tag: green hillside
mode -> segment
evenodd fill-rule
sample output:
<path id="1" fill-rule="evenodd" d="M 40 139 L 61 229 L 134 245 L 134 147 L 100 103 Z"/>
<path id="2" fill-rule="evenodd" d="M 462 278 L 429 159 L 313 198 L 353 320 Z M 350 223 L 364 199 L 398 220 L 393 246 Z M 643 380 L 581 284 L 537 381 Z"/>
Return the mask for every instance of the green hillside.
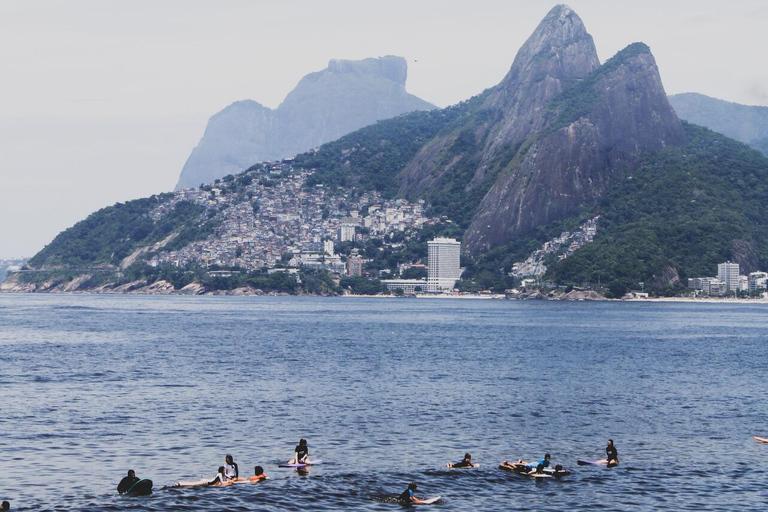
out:
<path id="1" fill-rule="evenodd" d="M 205 207 L 182 200 L 169 212 L 154 222 L 149 215 L 151 210 L 170 198 L 173 194 L 164 194 L 113 205 L 99 210 L 61 233 L 27 263 L 30 268 L 86 268 L 98 266 L 116 266 L 137 248 L 161 241 L 174 232 L 179 234 L 165 247 L 169 249 L 181 247 L 195 240 L 206 237 L 213 231 L 214 223 L 203 216 Z"/>
<path id="2" fill-rule="evenodd" d="M 690 138 L 687 146 L 669 148 L 647 157 L 641 168 L 632 175 L 613 183 L 606 196 L 599 202 L 600 228 L 595 242 L 581 249 L 550 271 L 550 277 L 562 284 L 614 284 L 614 291 L 634 287 L 640 282 L 662 284 L 658 280 L 668 267 L 677 269 L 684 284 L 688 277 L 715 275 L 718 263 L 730 260 L 749 262 L 762 270 L 768 267 L 768 160 L 752 148 L 702 127 L 686 124 L 685 128 Z"/>

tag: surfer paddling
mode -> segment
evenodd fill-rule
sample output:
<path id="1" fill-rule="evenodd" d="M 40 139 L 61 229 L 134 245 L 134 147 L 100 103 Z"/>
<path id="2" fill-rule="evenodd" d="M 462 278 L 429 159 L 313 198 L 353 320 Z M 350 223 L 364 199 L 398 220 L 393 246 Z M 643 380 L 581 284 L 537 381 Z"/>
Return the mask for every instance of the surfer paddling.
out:
<path id="1" fill-rule="evenodd" d="M 417 489 L 417 483 L 410 483 L 405 491 L 399 496 L 398 501 L 405 503 L 423 503 L 423 501 L 415 497 L 414 493 Z"/>
<path id="2" fill-rule="evenodd" d="M 119 494 L 123 494 L 129 491 L 133 486 L 135 484 L 141 480 L 135 475 L 135 471 L 131 469 L 127 471 L 127 476 L 122 479 L 118 485 L 117 490 Z"/>
<path id="3" fill-rule="evenodd" d="M 225 467 L 221 465 L 218 469 L 217 473 L 212 481 L 208 482 L 207 485 L 212 486 L 219 486 L 224 484 L 228 482 L 228 480 L 225 471 Z"/>
<path id="4" fill-rule="evenodd" d="M 471 460 L 471 454 L 467 452 L 461 462 L 453 463 L 447 463 L 447 467 L 452 469 L 469 468 L 475 467 Z"/>

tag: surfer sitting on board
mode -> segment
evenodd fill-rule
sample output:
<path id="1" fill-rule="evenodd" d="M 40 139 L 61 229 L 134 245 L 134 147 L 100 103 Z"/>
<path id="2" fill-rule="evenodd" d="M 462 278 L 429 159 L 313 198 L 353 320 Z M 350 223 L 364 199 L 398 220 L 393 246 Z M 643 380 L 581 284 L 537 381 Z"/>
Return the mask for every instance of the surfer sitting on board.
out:
<path id="1" fill-rule="evenodd" d="M 232 455 L 227 454 L 225 458 L 225 475 L 227 479 L 232 480 L 236 480 L 239 476 L 238 466 L 233 460 Z"/>
<path id="2" fill-rule="evenodd" d="M 405 503 L 421 503 L 424 501 L 415 497 L 414 493 L 417 489 L 417 483 L 410 483 L 405 491 L 399 496 L 398 501 Z"/>
<path id="3" fill-rule="evenodd" d="M 457 463 L 449 463 L 447 468 L 466 468 L 474 466 L 471 460 L 471 454 L 466 452 L 462 461 Z"/>
<path id="4" fill-rule="evenodd" d="M 611 466 L 619 464 L 618 453 L 616 448 L 613 443 L 613 439 L 609 439 L 607 443 L 606 451 L 607 459 L 607 465 Z"/>
<path id="5" fill-rule="evenodd" d="M 288 463 L 293 464 L 310 464 L 308 457 L 308 447 L 306 439 L 300 439 L 299 444 L 295 449 L 294 458 Z"/>
<path id="6" fill-rule="evenodd" d="M 219 467 L 216 475 L 212 481 L 208 482 L 208 486 L 216 486 L 221 485 L 227 482 L 227 478 L 225 472 L 225 466 Z"/>
<path id="7" fill-rule="evenodd" d="M 248 481 L 257 481 L 266 479 L 267 477 L 264 473 L 263 467 L 259 466 L 255 466 L 254 471 L 254 476 L 250 477 Z"/>
<path id="8" fill-rule="evenodd" d="M 135 471 L 131 469 L 127 471 L 127 476 L 122 479 L 118 485 L 117 490 L 119 494 L 123 494 L 127 492 L 134 484 L 140 480 L 139 478 L 135 476 Z"/>

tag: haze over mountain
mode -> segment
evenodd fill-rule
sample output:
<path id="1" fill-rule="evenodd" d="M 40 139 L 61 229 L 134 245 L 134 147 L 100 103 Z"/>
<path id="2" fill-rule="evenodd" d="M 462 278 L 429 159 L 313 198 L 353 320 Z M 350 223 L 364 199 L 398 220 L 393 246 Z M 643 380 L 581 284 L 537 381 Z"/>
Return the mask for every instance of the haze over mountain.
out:
<path id="1" fill-rule="evenodd" d="M 669 100 L 680 118 L 704 126 L 742 142 L 750 145 L 761 151 L 764 155 L 768 156 L 768 107 L 744 105 L 726 101 L 695 93 L 684 93 L 669 96 Z"/>
<path id="2" fill-rule="evenodd" d="M 681 122 L 668 102 L 651 49 L 643 43 L 632 43 L 601 65 L 592 40 L 577 13 L 563 4 L 551 10 L 519 51 L 507 76 L 497 85 L 468 100 L 444 109 L 410 113 L 370 125 L 296 157 L 288 168 L 257 164 L 238 176 L 230 176 L 216 188 L 139 200 L 99 211 L 61 234 L 28 264 L 39 269 L 81 268 L 94 265 L 125 269 L 128 275 L 186 283 L 191 271 L 172 266 L 150 268 L 142 259 L 189 247 L 199 239 L 216 240 L 233 255 L 252 250 L 260 233 L 251 233 L 256 215 L 263 215 L 257 198 L 278 181 L 301 178 L 303 189 L 356 199 L 374 192 L 384 198 L 423 199 L 429 218 L 442 219 L 405 240 L 394 237 L 361 240 L 373 268 L 396 272 L 398 263 L 411 262 L 426 250 L 424 237 L 440 234 L 461 237 L 467 263 L 466 278 L 486 279 L 498 291 L 513 284 L 499 269 L 508 269 L 542 243 L 586 218 L 600 217 L 598 234 L 593 242 L 564 260 L 550 260 L 549 277 L 559 283 L 608 285 L 615 297 L 641 281 L 658 290 L 681 286 L 686 276 L 713 275 L 717 264 L 729 259 L 740 263 L 744 272 L 768 268 L 768 160 L 757 151 L 712 131 Z M 188 251 L 198 273 L 204 275 L 209 251 Z M 270 212 L 268 222 L 295 217 L 294 212 Z M 221 224 L 237 227 L 238 235 L 223 239 Z M 322 215 L 342 212 L 339 202 Z M 241 281 L 228 282 L 225 286 L 240 286 Z"/>
<path id="3" fill-rule="evenodd" d="M 202 138 L 189 157 L 181 172 L 176 189 L 197 186 L 245 169 L 257 162 L 290 157 L 380 120 L 417 110 L 430 110 L 435 106 L 406 92 L 407 61 L 395 55 L 356 61 L 332 59 L 326 69 L 306 75 L 276 109 L 272 110 L 252 100 L 237 101 L 211 117 Z"/>

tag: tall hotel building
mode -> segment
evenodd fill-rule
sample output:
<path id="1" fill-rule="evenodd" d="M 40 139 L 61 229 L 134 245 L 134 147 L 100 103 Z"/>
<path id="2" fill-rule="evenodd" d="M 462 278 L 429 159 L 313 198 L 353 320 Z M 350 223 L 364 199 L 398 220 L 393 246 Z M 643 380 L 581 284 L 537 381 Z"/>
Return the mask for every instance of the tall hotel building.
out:
<path id="1" fill-rule="evenodd" d="M 740 269 L 738 263 L 725 262 L 725 263 L 718 264 L 718 280 L 725 282 L 725 289 L 728 291 L 739 291 L 739 273 Z"/>
<path id="2" fill-rule="evenodd" d="M 428 242 L 428 269 L 427 292 L 437 292 L 454 289 L 456 281 L 460 279 L 461 274 L 460 263 L 460 252 L 461 244 L 454 239 L 444 238 L 437 238 Z"/>

